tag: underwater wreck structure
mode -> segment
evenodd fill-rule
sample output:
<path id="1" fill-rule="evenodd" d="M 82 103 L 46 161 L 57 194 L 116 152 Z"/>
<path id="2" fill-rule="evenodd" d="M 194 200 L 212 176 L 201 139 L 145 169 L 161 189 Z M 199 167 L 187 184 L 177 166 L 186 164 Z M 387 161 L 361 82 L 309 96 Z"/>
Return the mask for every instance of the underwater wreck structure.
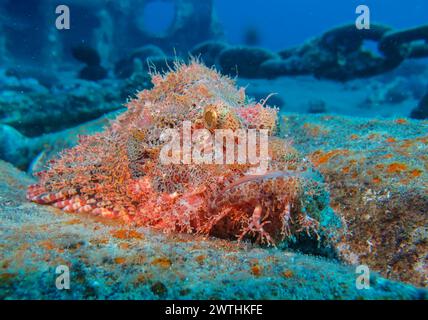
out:
<path id="1" fill-rule="evenodd" d="M 2 18 L 0 25 L 1 34 L 0 41 L 1 62 L 8 62 L 18 61 L 22 64 L 31 64 L 25 52 L 32 51 L 32 56 L 42 63 L 57 71 L 70 57 L 71 48 L 77 45 L 90 43 L 101 54 L 101 62 L 108 65 L 114 62 L 131 50 L 141 46 L 146 43 L 151 43 L 172 54 L 173 48 L 177 54 L 187 54 L 187 49 L 208 38 L 215 38 L 221 35 L 222 31 L 215 14 L 212 0 L 203 1 L 189 0 L 166 1 L 162 3 L 163 7 L 157 7 L 158 2 L 151 0 L 138 1 L 138 7 L 132 0 L 116 1 L 75 1 L 68 5 L 70 12 L 70 30 L 58 30 L 55 26 L 55 19 L 59 16 L 54 12 L 59 3 L 49 0 L 27 2 L 6 1 L 0 7 L 0 14 Z M 163 15 L 168 15 L 169 19 L 160 33 L 145 22 L 144 16 Z"/>
<path id="2" fill-rule="evenodd" d="M 221 47 L 218 41 L 205 42 L 196 46 L 191 52 L 195 55 L 200 55 L 202 60 L 209 65 L 215 64 L 226 74 L 250 78 L 274 78 L 282 76 L 311 75 L 320 78 L 343 81 L 374 76 L 393 70 L 397 67 L 406 59 L 424 58 L 428 56 L 428 26 L 424 25 L 405 30 L 394 30 L 390 27 L 378 24 L 372 24 L 370 30 L 356 30 L 354 23 L 336 27 L 298 46 L 284 49 L 278 52 L 272 52 L 262 48 L 251 46 L 231 46 L 223 44 Z M 365 46 L 366 42 L 372 42 L 378 51 Z"/>

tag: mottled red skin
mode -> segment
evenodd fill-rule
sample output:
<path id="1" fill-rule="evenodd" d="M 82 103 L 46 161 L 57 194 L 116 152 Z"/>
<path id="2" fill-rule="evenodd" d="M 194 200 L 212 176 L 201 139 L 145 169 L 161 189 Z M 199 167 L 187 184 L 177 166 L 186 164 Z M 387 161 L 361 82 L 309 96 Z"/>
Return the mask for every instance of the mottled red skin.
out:
<path id="1" fill-rule="evenodd" d="M 303 197 L 320 192 L 322 186 L 307 177 L 308 165 L 285 140 L 273 136 L 277 120 L 276 110 L 266 107 L 264 103 L 248 102 L 243 89 L 237 90 L 230 79 L 222 77 L 214 71 L 195 62 L 188 65 L 179 66 L 175 72 L 153 76 L 154 89 L 140 92 L 135 99 L 128 102 L 128 111 L 117 118 L 104 132 L 91 136 L 81 137 L 79 145 L 66 151 L 57 159 L 48 164 L 48 170 L 38 173 L 39 183 L 28 188 L 27 198 L 36 203 L 53 205 L 67 212 L 85 212 L 106 217 L 117 218 L 129 223 L 151 227 L 167 232 L 194 232 L 228 238 L 250 238 L 273 245 L 293 234 L 312 231 L 317 235 L 318 225 L 316 213 L 309 213 L 303 209 Z M 159 160 L 159 153 L 163 144 L 158 137 L 162 129 L 174 127 L 179 128 L 183 120 L 192 121 L 192 130 L 206 127 L 212 129 L 266 128 L 270 130 L 269 150 L 270 160 L 267 174 L 263 176 L 248 176 L 248 172 L 255 165 L 243 164 L 219 165 L 211 164 L 184 164 L 164 165 Z M 206 110 L 211 109 L 219 116 L 214 123 L 204 122 Z"/>

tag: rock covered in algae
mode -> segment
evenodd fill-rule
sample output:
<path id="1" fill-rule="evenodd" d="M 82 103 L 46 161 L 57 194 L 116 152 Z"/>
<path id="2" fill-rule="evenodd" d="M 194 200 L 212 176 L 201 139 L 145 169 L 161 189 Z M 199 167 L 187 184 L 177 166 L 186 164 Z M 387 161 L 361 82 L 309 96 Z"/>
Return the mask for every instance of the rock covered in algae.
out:
<path id="1" fill-rule="evenodd" d="M 262 248 L 246 243 L 235 244 L 229 241 L 195 235 L 176 234 L 168 235 L 146 228 L 131 228 L 114 220 L 84 215 L 71 215 L 46 206 L 40 206 L 25 200 L 25 189 L 34 180 L 10 165 L 0 160 L 0 299 L 423 299 L 427 297 L 426 291 L 385 279 L 374 273 L 370 277 L 370 289 L 358 290 L 355 285 L 355 268 L 342 265 L 334 261 L 272 248 Z M 70 290 L 57 290 L 55 283 L 58 276 L 55 271 L 58 266 L 68 267 L 70 272 Z"/>
<path id="2" fill-rule="evenodd" d="M 331 205 L 337 215 L 341 217 L 346 231 L 337 245 L 341 258 L 353 264 L 366 264 L 389 278 L 408 282 L 423 287 L 428 286 L 428 214 L 428 122 L 400 118 L 387 120 L 325 115 L 306 115 L 288 114 L 283 119 L 283 134 L 292 135 L 296 148 L 307 156 L 322 174 L 330 191 Z"/>
<path id="3" fill-rule="evenodd" d="M 119 219 L 126 223 L 147 226 L 166 232 L 198 233 L 233 239 L 252 239 L 261 243 L 274 244 L 286 239 L 306 236 L 329 241 L 334 235 L 333 229 L 338 225 L 328 205 L 328 196 L 319 177 L 312 169 L 309 163 L 300 157 L 287 141 L 277 137 L 277 109 L 266 106 L 266 100 L 259 102 L 248 100 L 243 88 L 236 88 L 233 81 L 196 62 L 186 65 L 176 65 L 176 69 L 164 75 L 154 74 L 152 78 L 154 89 L 142 91 L 127 104 L 128 109 L 101 133 L 81 138 L 79 145 L 63 152 L 59 158 L 50 162 L 48 170 L 38 173 L 39 182 L 29 187 L 27 194 L 28 199 L 34 202 L 52 205 L 68 212 L 88 213 Z M 232 158 L 238 159 L 238 143 L 242 142 L 240 134 L 253 132 L 259 142 L 253 146 L 244 144 L 244 151 L 253 152 L 260 155 L 266 151 L 266 169 L 264 173 L 257 174 L 262 164 L 249 161 L 224 161 L 223 154 L 214 156 L 210 150 L 217 147 L 211 135 L 216 135 L 221 129 L 231 135 Z M 162 162 L 162 157 L 174 151 L 165 147 L 178 146 L 178 158 L 168 163 Z M 190 154 L 184 151 L 185 139 L 191 137 L 193 143 L 200 141 L 199 149 L 193 148 Z M 178 140 L 163 141 L 162 136 L 167 130 L 176 130 Z M 194 137 L 202 131 L 203 137 L 202 142 Z M 222 143 L 218 150 L 224 151 L 225 147 Z M 199 157 L 203 157 L 203 161 L 195 161 Z M 266 141 L 266 150 L 261 144 Z"/>

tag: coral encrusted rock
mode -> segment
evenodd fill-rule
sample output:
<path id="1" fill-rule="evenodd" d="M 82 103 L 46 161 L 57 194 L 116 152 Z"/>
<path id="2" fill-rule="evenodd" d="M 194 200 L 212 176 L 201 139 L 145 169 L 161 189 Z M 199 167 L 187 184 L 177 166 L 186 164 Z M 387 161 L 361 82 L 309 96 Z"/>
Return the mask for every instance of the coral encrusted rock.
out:
<path id="1" fill-rule="evenodd" d="M 389 278 L 409 282 L 425 288 L 428 284 L 428 141 L 428 122 L 401 118 L 389 120 L 356 118 L 326 115 L 287 115 L 283 121 L 283 134 L 292 135 L 297 149 L 306 155 L 323 175 L 330 191 L 331 205 L 337 215 L 343 219 L 345 231 L 343 237 L 337 244 L 340 255 L 344 260 L 356 265 L 365 264 Z"/>

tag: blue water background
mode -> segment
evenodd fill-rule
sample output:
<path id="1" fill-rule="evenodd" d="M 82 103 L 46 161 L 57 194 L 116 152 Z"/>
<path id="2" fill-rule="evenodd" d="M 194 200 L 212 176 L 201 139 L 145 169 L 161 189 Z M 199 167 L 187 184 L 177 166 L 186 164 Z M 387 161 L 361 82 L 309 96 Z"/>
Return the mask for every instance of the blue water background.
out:
<path id="1" fill-rule="evenodd" d="M 224 28 L 226 39 L 230 42 L 235 44 L 242 43 L 245 30 L 249 27 L 257 29 L 260 35 L 260 45 L 273 50 L 277 50 L 296 45 L 331 28 L 344 23 L 353 23 L 357 16 L 355 12 L 356 7 L 361 4 L 367 5 L 370 9 L 371 23 L 380 23 L 389 25 L 395 29 L 408 28 L 428 23 L 428 0 L 367 0 L 363 1 L 353 0 L 224 0 L 214 0 L 216 11 L 219 19 Z"/>

